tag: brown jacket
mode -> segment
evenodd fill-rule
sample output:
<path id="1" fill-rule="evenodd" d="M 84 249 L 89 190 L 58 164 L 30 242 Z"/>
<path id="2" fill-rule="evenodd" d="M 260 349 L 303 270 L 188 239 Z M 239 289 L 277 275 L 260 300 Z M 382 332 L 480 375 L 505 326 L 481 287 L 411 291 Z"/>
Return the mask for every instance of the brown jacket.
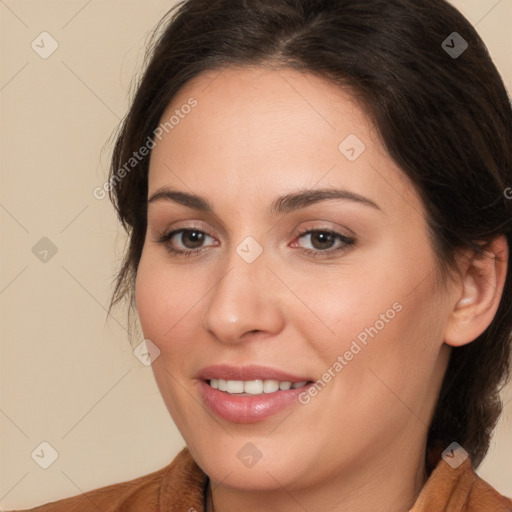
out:
<path id="1" fill-rule="evenodd" d="M 99 488 L 77 496 L 64 499 L 26 510 L 33 512 L 87 512 L 91 511 L 112 512 L 204 512 L 204 497 L 208 479 L 192 458 L 188 449 L 184 448 L 169 465 L 150 474 L 128 481 Z M 423 488 L 410 512 L 512 512 L 512 500 L 500 494 L 474 472 L 468 457 L 456 470 L 441 459 Z"/>

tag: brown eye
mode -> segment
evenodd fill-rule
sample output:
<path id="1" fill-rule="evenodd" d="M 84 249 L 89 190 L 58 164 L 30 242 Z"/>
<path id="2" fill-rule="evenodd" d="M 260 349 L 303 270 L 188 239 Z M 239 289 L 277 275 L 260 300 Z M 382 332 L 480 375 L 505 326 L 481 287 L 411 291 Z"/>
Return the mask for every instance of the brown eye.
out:
<path id="1" fill-rule="evenodd" d="M 355 239 L 347 237 L 340 233 L 329 230 L 316 229 L 318 230 L 308 230 L 298 235 L 298 239 L 309 237 L 311 247 L 303 247 L 303 250 L 308 254 L 320 254 L 324 253 L 328 254 L 340 250 L 344 250 L 349 246 L 355 244 Z M 338 246 L 335 245 L 337 240 L 341 242 Z"/>
<path id="2" fill-rule="evenodd" d="M 332 246 L 336 239 L 335 235 L 332 232 L 322 231 L 311 232 L 311 241 L 314 248 L 320 250 L 324 249 L 328 249 Z"/>
<path id="3" fill-rule="evenodd" d="M 205 237 L 205 233 L 197 230 L 181 230 L 181 236 L 178 237 L 183 246 L 188 249 L 196 249 L 200 247 L 203 242 Z"/>
<path id="4" fill-rule="evenodd" d="M 160 235 L 155 241 L 166 246 L 169 251 L 174 254 L 193 255 L 191 254 L 202 252 L 204 243 L 207 237 L 213 239 L 211 236 L 199 229 L 193 228 L 181 228 L 183 229 L 174 230 Z"/>

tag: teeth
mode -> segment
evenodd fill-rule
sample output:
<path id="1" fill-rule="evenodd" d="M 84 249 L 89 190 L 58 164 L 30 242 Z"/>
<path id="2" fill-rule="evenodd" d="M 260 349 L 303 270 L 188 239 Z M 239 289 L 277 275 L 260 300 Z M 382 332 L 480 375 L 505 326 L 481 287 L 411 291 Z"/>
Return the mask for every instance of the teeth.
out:
<path id="1" fill-rule="evenodd" d="M 243 393 L 244 391 L 244 382 L 242 381 L 237 381 L 227 380 L 226 383 L 226 391 L 229 393 Z"/>
<path id="2" fill-rule="evenodd" d="M 280 389 L 280 385 L 279 381 L 275 380 L 265 380 L 262 385 L 262 389 L 264 393 L 270 393 L 278 391 Z"/>
<path id="3" fill-rule="evenodd" d="M 236 380 L 214 379 L 216 378 L 209 380 L 209 384 L 212 388 L 227 392 L 231 394 L 239 394 L 244 393 L 252 395 L 256 395 L 264 393 L 272 393 L 281 390 L 297 389 L 306 385 L 308 381 L 297 382 L 293 383 L 288 381 L 281 382 L 273 379 L 263 380 L 254 380 L 244 381 Z"/>

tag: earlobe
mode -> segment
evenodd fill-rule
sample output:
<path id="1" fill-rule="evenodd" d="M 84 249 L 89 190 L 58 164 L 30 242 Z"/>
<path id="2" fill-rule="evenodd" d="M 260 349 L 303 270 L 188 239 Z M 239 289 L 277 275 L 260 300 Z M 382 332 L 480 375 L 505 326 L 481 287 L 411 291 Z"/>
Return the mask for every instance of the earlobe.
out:
<path id="1" fill-rule="evenodd" d="M 508 261 L 508 246 L 505 236 L 501 236 L 494 239 L 480 255 L 474 251 L 467 251 L 462 254 L 460 262 L 461 281 L 454 294 L 454 306 L 449 316 L 444 335 L 445 343 L 452 346 L 462 346 L 474 340 L 484 332 L 491 323 L 497 311 L 502 295 L 507 273 Z"/>

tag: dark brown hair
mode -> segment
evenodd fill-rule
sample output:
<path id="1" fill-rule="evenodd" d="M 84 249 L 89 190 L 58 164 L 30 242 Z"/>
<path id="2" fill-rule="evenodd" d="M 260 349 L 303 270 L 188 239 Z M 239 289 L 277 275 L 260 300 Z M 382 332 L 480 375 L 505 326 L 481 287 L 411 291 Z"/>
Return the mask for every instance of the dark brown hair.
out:
<path id="1" fill-rule="evenodd" d="M 122 299 L 129 296 L 129 313 L 134 307 L 134 283 L 145 237 L 149 156 L 142 159 L 121 180 L 118 172 L 134 153 L 151 139 L 167 105 L 186 82 L 204 72 L 230 66 L 282 66 L 318 75 L 350 91 L 372 119 L 389 154 L 412 181 L 426 206 L 428 226 L 442 276 L 454 275 L 456 250 L 467 247 L 479 251 L 496 236 L 504 235 L 512 248 L 512 202 L 505 192 L 512 184 L 512 109 L 504 84 L 476 30 L 455 8 L 443 0 L 188 0 L 171 9 L 158 25 L 147 55 L 149 61 L 139 82 L 131 107 L 118 132 L 112 159 L 109 196 L 129 237 L 129 246 L 118 274 L 109 310 Z M 426 469 L 429 475 L 444 448 L 455 440 L 468 451 L 476 469 L 487 452 L 491 436 L 503 407 L 498 393 L 509 378 L 512 337 L 512 250 L 503 295 L 496 316 L 483 334 L 469 344 L 453 349 L 428 435 Z M 469 47 L 460 55 L 450 55 L 443 43 L 448 38 L 448 48 L 456 45 L 449 37 L 461 37 Z"/>

